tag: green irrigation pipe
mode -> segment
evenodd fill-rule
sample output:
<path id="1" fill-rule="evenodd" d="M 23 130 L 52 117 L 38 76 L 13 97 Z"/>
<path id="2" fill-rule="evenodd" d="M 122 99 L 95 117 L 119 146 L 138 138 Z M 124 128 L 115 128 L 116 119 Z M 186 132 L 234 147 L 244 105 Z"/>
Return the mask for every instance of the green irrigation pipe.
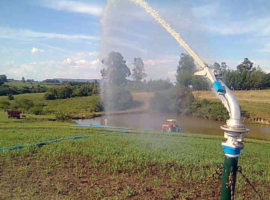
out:
<path id="1" fill-rule="evenodd" d="M 78 139 L 87 138 L 91 136 L 70 136 L 72 137 L 61 138 L 50 140 L 45 141 L 41 142 L 34 143 L 30 144 L 20 145 L 12 146 L 2 147 L 1 146 L 0 151 L 11 150 L 21 149 L 27 146 L 34 146 L 41 147 L 48 144 L 59 142 L 65 140 L 74 140 Z M 109 134 L 103 134 L 101 135 L 97 135 L 100 136 L 106 136 Z"/>
<path id="2" fill-rule="evenodd" d="M 27 146 L 36 146 L 41 147 L 45 145 L 53 143 L 58 142 L 65 140 L 72 140 L 84 138 L 88 137 L 90 136 L 73 136 L 71 137 L 61 138 L 50 140 L 45 141 L 41 142 L 39 142 L 31 144 L 22 145 L 10 146 L 0 148 L 0 151 L 10 150 L 21 149 Z"/>

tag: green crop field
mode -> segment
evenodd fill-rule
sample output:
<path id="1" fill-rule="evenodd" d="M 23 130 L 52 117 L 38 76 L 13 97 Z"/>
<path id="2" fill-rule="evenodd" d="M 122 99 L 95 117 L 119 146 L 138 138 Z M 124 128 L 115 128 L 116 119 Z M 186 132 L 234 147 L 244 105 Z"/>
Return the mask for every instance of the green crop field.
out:
<path id="1" fill-rule="evenodd" d="M 63 137 L 84 135 L 88 138 L 73 140 L 66 140 L 41 147 L 29 146 L 19 150 L 0 151 L 0 199 L 128 199 L 219 199 L 221 182 L 219 178 L 209 179 L 205 184 L 201 184 L 223 161 L 224 156 L 221 146 L 221 137 L 191 134 L 166 134 L 158 132 L 147 132 L 139 130 L 133 130 L 128 133 L 118 130 L 111 130 L 75 127 L 66 122 L 52 122 L 44 120 L 32 121 L 28 119 L 18 120 L 8 119 L 5 113 L 0 112 L 0 147 L 14 145 L 29 144 Z M 246 140 L 245 147 L 239 160 L 245 174 L 255 186 L 266 200 L 270 191 L 270 143 L 256 140 Z M 237 184 L 236 199 L 251 199 L 258 199 L 255 194 L 239 174 Z"/>

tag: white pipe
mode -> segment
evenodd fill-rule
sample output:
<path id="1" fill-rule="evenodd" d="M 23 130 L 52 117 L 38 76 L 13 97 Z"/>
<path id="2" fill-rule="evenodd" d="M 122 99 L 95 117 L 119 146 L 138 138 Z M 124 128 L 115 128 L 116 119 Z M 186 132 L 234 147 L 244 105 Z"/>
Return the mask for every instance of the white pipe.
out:
<path id="1" fill-rule="evenodd" d="M 226 101 L 227 99 L 229 109 L 229 111 L 227 107 L 227 109 L 230 115 L 230 119 L 227 122 L 227 126 L 233 128 L 243 128 L 244 126 L 241 119 L 241 111 L 238 100 L 237 99 L 233 92 L 221 81 L 223 86 L 225 87 L 226 93 L 224 94 Z"/>

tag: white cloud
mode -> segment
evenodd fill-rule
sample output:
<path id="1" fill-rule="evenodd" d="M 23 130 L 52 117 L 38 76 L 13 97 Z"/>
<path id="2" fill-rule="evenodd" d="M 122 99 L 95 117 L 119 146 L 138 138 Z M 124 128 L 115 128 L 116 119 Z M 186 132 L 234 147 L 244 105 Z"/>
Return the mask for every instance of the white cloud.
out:
<path id="1" fill-rule="evenodd" d="M 45 51 L 42 49 L 38 49 L 40 48 L 33 47 L 31 50 L 32 55 L 33 54 L 42 53 Z"/>
<path id="2" fill-rule="evenodd" d="M 63 62 L 63 63 L 68 65 L 72 63 L 72 59 L 70 58 L 66 58 Z"/>
<path id="3" fill-rule="evenodd" d="M 31 30 L 25 29 L 15 29 L 4 27 L 0 27 L 0 38 L 14 39 L 18 40 L 29 39 L 27 40 L 36 39 L 54 39 L 73 40 L 99 40 L 99 38 L 95 36 L 87 35 L 81 35 L 75 34 L 77 35 L 71 35 L 56 33 L 36 32 Z"/>
<path id="4" fill-rule="evenodd" d="M 83 59 L 79 60 L 78 59 L 75 63 L 78 65 L 83 65 L 87 64 L 87 61 Z"/>
<path id="5" fill-rule="evenodd" d="M 59 65 L 65 66 L 67 68 L 80 69 L 97 70 L 95 71 L 99 72 L 98 68 L 100 67 L 101 63 L 100 64 L 99 59 L 93 59 L 89 60 L 81 59 L 67 58 Z"/>
<path id="6" fill-rule="evenodd" d="M 49 78 L 56 78 L 54 77 L 61 78 L 91 78 L 95 79 L 100 78 L 99 62 L 95 59 L 96 60 L 90 60 L 88 61 L 83 59 L 77 60 L 72 60 L 70 57 L 61 62 L 59 61 L 34 62 L 17 66 L 13 65 L 9 67 L 10 68 L 3 72 L 8 75 L 8 77 L 19 79 L 22 77 L 28 78 L 32 78 L 36 80 L 43 80 Z"/>
<path id="7" fill-rule="evenodd" d="M 100 60 L 98 59 L 96 59 L 92 61 L 91 64 L 92 65 L 96 65 L 100 63 Z"/>
<path id="8" fill-rule="evenodd" d="M 103 9 L 101 6 L 85 3 L 74 1 L 59 0 L 57 1 L 45 1 L 42 6 L 57 10 L 64 11 L 79 13 L 81 13 L 96 16 L 101 16 Z"/>

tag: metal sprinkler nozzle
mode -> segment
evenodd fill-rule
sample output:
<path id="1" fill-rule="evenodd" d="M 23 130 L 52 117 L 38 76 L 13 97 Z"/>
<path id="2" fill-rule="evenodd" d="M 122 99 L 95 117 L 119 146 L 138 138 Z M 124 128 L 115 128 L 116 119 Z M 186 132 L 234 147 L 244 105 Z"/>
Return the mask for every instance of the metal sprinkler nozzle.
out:
<path id="1" fill-rule="evenodd" d="M 212 83 L 214 87 L 216 93 L 218 97 L 226 108 L 229 114 L 230 118 L 226 121 L 226 125 L 221 126 L 221 129 L 224 130 L 224 142 L 222 142 L 222 146 L 224 150 L 225 156 L 223 176 L 222 189 L 221 196 L 221 200 L 230 200 L 234 194 L 237 170 L 238 158 L 242 149 L 244 148 L 244 138 L 245 134 L 249 131 L 242 122 L 241 117 L 241 110 L 237 99 L 233 93 L 225 84 L 222 80 L 222 76 L 218 73 L 215 72 L 215 70 L 210 68 L 206 64 L 206 67 L 201 71 L 195 73 L 195 75 L 199 75 L 206 76 Z M 230 185 L 230 187 L 227 186 Z"/>

